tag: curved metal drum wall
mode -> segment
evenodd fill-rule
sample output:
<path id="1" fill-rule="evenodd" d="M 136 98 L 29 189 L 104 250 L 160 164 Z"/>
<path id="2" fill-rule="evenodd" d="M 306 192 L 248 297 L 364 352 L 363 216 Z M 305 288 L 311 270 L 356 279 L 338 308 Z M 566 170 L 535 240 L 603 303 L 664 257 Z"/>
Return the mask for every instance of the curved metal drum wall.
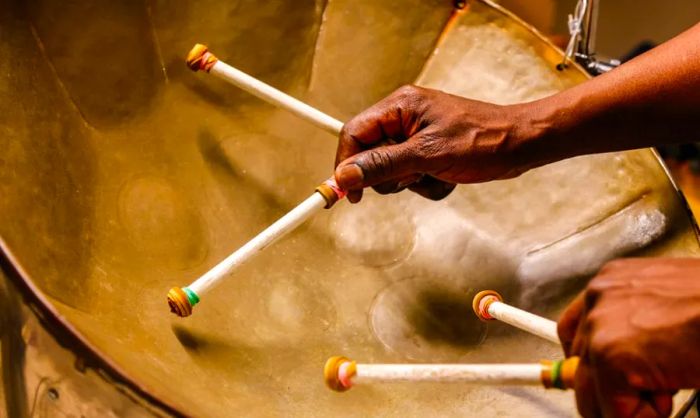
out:
<path id="1" fill-rule="evenodd" d="M 300 201 L 333 170 L 334 138 L 219 81 L 189 73 L 181 57 L 196 41 L 205 41 L 225 61 L 344 120 L 409 80 L 474 98 L 505 103 L 536 99 L 586 79 L 576 67 L 562 74 L 553 69 L 559 53 L 515 18 L 487 3 L 472 2 L 467 9 L 455 13 L 450 2 L 409 0 L 388 2 L 334 0 L 289 2 L 93 2 L 73 3 L 37 0 L 6 4 L 0 13 L 0 90 L 7 99 L 0 102 L 0 196 L 0 235 L 37 291 L 24 286 L 44 307 L 58 310 L 53 327 L 63 320 L 72 326 L 61 331 L 84 341 L 102 360 L 93 366 L 135 391 L 147 393 L 172 412 L 198 416 L 459 415 L 574 415 L 571 394 L 512 388 L 470 388 L 436 385 L 359 388 L 340 396 L 324 388 L 320 370 L 327 356 L 343 353 L 366 362 L 434 361 L 519 362 L 560 355 L 557 347 L 495 324 L 488 331 L 469 312 L 472 293 L 489 286 L 552 317 L 584 279 L 606 260 L 620 255 L 697 254 L 697 240 L 683 204 L 651 150 L 578 158 L 535 170 L 513 180 L 461 187 L 443 202 L 428 202 L 407 194 L 379 198 L 371 194 L 356 208 L 344 203 L 308 223 L 234 274 L 187 321 L 174 318 L 168 312 L 164 296 L 169 286 L 188 283 Z"/>

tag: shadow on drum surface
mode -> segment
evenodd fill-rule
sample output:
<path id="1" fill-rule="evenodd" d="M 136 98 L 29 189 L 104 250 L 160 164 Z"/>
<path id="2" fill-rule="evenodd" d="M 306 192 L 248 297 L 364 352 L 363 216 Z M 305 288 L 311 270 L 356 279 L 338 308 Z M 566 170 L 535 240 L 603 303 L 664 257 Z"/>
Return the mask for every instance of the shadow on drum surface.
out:
<path id="1" fill-rule="evenodd" d="M 250 1 L 183 3 L 140 2 L 75 4 L 38 0 L 27 3 L 12 2 L 0 8 L 0 25 L 13 35 L 0 39 L 0 90 L 13 100 L 0 101 L 0 144 L 6 152 L 0 159 L 0 213 L 0 233 L 45 299 L 102 356 L 97 368 L 123 370 L 116 382 L 162 401 L 174 413 L 202 416 L 318 416 L 339 415 L 426 416 L 559 414 L 561 410 L 574 411 L 570 394 L 530 389 L 507 390 L 436 385 L 360 388 L 339 396 L 323 387 L 321 369 L 327 357 L 341 353 L 366 362 L 438 361 L 499 362 L 533 361 L 560 355 L 558 347 L 495 323 L 486 330 L 469 311 L 473 293 L 492 287 L 520 304 L 552 318 L 584 279 L 610 258 L 626 255 L 697 255 L 697 239 L 682 202 L 654 154 L 648 150 L 577 158 L 535 170 L 513 180 L 459 187 L 447 200 L 433 203 L 406 193 L 382 198 L 370 193 L 361 205 L 337 204 L 261 254 L 213 292 L 190 319 L 180 320 L 169 314 L 164 296 L 171 286 L 190 282 L 308 195 L 332 170 L 335 142 L 332 137 L 221 82 L 188 72 L 181 58 L 197 40 L 208 42 L 225 60 L 343 120 L 410 80 L 477 99 L 506 103 L 536 99 L 586 79 L 580 70 L 554 71 L 560 53 L 513 16 L 485 2 L 475 1 L 456 13 L 448 1 L 405 0 L 401 3 L 339 0 L 259 3 Z"/>

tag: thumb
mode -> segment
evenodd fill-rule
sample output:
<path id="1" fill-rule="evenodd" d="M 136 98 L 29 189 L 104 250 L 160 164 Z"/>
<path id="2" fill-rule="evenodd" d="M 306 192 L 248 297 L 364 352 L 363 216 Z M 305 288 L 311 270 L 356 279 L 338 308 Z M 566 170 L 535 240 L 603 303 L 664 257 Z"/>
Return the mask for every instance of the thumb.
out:
<path id="1" fill-rule="evenodd" d="M 585 292 L 581 292 L 568 306 L 560 317 L 557 328 L 558 334 L 560 340 L 566 356 L 567 357 L 578 353 L 572 353 L 572 346 L 579 328 L 579 326 L 582 322 L 584 313 L 584 302 Z"/>
<path id="2" fill-rule="evenodd" d="M 414 141 L 406 141 L 395 145 L 381 146 L 356 154 L 340 163 L 335 170 L 335 177 L 339 186 L 346 190 L 356 190 L 417 173 L 420 169 L 423 162 L 416 151 Z"/>

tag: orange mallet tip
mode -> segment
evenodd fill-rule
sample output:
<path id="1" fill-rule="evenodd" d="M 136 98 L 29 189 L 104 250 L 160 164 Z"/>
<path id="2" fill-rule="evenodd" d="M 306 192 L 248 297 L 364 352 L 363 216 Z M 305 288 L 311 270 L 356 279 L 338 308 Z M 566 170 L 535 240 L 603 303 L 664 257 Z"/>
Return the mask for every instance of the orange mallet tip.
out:
<path id="1" fill-rule="evenodd" d="M 342 356 L 333 356 L 327 360 L 324 366 L 324 379 L 327 386 L 331 389 L 338 392 L 343 392 L 349 390 L 352 386 L 352 379 L 356 373 L 356 362 Z"/>
<path id="2" fill-rule="evenodd" d="M 472 302 L 472 307 L 476 315 L 480 320 L 485 321 L 495 319 L 488 313 L 488 308 L 491 303 L 496 301 L 500 302 L 504 301 L 503 300 L 502 296 L 497 292 L 493 290 L 485 290 L 476 294 Z"/>
<path id="3" fill-rule="evenodd" d="M 206 45 L 197 43 L 189 52 L 186 59 L 187 66 L 194 72 L 201 70 L 208 72 L 218 60 L 212 53 L 210 53 Z"/>

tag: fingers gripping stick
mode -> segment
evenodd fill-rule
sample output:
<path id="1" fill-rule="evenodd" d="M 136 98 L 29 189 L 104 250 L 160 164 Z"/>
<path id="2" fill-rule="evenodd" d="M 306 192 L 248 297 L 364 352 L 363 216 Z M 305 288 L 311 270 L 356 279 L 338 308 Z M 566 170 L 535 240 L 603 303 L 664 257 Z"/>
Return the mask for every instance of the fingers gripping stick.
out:
<path id="1" fill-rule="evenodd" d="M 557 344 L 560 343 L 557 332 L 557 326 L 555 322 L 503 303 L 501 295 L 492 290 L 487 290 L 478 293 L 473 300 L 473 309 L 479 319 L 485 321 L 497 319 Z"/>
<path id="2" fill-rule="evenodd" d="M 227 275 L 283 236 L 289 233 L 323 208 L 329 208 L 347 194 L 337 186 L 334 179 L 330 178 L 316 188 L 315 193 L 229 256 L 190 285 L 183 288 L 175 287 L 169 291 L 167 297 L 171 312 L 181 317 L 191 316 L 194 305 L 198 303 L 201 297 L 217 283 L 223 280 Z"/>
<path id="3" fill-rule="evenodd" d="M 343 392 L 358 384 L 402 382 L 438 382 L 483 385 L 519 385 L 542 386 L 546 388 L 569 389 L 573 387 L 575 374 L 579 361 L 579 357 L 571 357 L 565 360 L 555 361 L 544 360 L 539 363 L 525 364 L 359 364 L 341 355 L 329 358 L 324 367 L 324 378 L 327 386 L 334 391 Z"/>

